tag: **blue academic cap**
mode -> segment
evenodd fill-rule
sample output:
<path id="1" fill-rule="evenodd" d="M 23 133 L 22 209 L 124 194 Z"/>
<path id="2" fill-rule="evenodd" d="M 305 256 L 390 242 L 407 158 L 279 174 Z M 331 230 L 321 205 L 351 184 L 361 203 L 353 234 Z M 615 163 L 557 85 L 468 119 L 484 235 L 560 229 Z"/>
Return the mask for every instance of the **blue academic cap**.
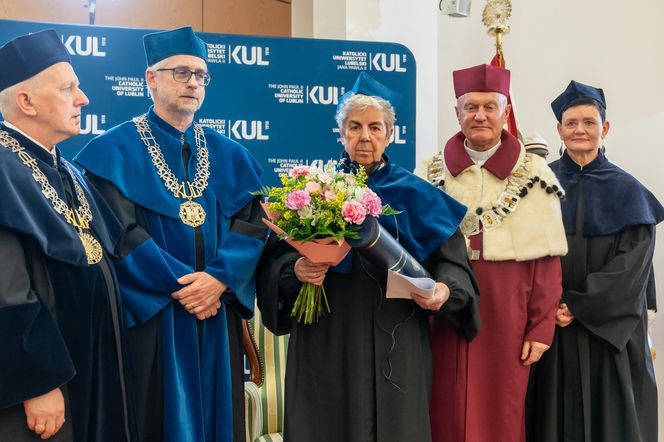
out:
<path id="1" fill-rule="evenodd" d="M 389 102 L 395 110 L 395 114 L 401 106 L 402 95 L 391 89 L 364 72 L 361 72 L 356 81 L 352 89 L 346 92 L 340 99 L 337 108 L 337 113 L 344 102 L 348 100 L 352 95 L 359 94 L 381 98 Z"/>
<path id="2" fill-rule="evenodd" d="M 143 38 L 145 52 L 148 67 L 160 61 L 172 56 L 179 55 L 189 55 L 197 57 L 207 61 L 207 45 L 203 40 L 196 36 L 192 28 L 189 26 L 176 29 L 146 34 Z"/>
<path id="3" fill-rule="evenodd" d="M 0 91 L 30 78 L 58 62 L 70 62 L 70 56 L 57 33 L 52 28 L 38 32 L 14 38 L 0 48 Z"/>
<path id="4" fill-rule="evenodd" d="M 604 93 L 602 89 L 591 86 L 571 80 L 565 91 L 558 96 L 551 104 L 551 107 L 558 121 L 562 122 L 562 114 L 576 101 L 582 99 L 591 100 L 596 103 L 600 108 L 600 112 L 603 121 L 605 117 L 606 103 Z"/>

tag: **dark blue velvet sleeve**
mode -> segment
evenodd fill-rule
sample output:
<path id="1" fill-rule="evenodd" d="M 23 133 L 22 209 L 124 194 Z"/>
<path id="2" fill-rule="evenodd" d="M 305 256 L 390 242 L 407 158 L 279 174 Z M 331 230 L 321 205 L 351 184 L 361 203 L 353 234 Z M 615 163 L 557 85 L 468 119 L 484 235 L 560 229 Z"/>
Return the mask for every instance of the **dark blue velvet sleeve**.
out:
<path id="1" fill-rule="evenodd" d="M 6 229 L 0 229 L 0 308 L 0 378 L 0 408 L 5 408 L 46 393 L 64 384 L 74 376 L 75 370 L 70 356 L 55 319 L 42 302 L 37 294 L 27 266 L 23 245 L 16 234 Z M 31 271 L 40 271 L 35 265 Z M 48 286 L 40 289 L 47 290 Z"/>
<path id="2" fill-rule="evenodd" d="M 232 292 L 236 311 L 244 318 L 250 318 L 253 314 L 255 294 L 255 278 L 254 273 L 265 244 L 267 229 L 261 221 L 263 213 L 260 207 L 260 198 L 257 197 L 245 205 L 245 207 L 233 217 L 229 230 L 224 236 L 218 248 L 217 256 L 206 267 L 205 271 L 228 286 Z"/>

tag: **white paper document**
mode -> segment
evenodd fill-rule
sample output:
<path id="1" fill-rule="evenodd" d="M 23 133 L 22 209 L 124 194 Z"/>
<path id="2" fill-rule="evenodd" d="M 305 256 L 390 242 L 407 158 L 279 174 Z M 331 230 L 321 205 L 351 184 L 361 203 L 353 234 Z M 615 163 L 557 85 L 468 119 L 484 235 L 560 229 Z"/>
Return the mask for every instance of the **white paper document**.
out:
<path id="1" fill-rule="evenodd" d="M 386 297 L 388 298 L 411 299 L 411 292 L 421 296 L 429 298 L 433 296 L 435 289 L 435 281 L 427 277 L 416 278 L 404 276 L 388 269 Z"/>

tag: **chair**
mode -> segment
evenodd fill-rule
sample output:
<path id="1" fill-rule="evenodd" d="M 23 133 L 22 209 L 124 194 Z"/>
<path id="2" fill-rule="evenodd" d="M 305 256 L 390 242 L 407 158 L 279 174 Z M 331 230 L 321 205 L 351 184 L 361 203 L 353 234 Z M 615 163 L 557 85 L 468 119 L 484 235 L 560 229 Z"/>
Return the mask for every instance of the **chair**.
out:
<path id="1" fill-rule="evenodd" d="M 254 318 L 248 321 L 243 321 L 245 343 L 251 371 L 250 380 L 245 382 L 245 414 L 247 442 L 283 442 L 284 405 L 284 380 L 288 342 L 288 335 L 282 336 L 276 336 L 263 326 L 260 312 L 256 306 Z"/>

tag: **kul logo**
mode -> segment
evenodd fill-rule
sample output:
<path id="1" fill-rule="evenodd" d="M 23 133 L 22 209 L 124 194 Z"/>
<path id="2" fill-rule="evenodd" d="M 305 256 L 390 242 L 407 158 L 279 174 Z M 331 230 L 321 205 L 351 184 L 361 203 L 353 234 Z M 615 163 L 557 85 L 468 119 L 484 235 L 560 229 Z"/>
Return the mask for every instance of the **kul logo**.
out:
<path id="1" fill-rule="evenodd" d="M 67 37 L 63 36 L 61 38 L 63 43 L 70 55 L 101 57 L 106 57 L 106 52 L 99 49 L 105 45 L 105 38 L 95 37 L 91 36 L 83 37 L 79 35 L 71 35 Z"/>
<path id="2" fill-rule="evenodd" d="M 371 66 L 372 70 L 378 71 L 391 72 L 405 72 L 408 70 L 406 68 L 401 66 L 402 59 L 400 54 L 396 54 L 376 53 L 371 58 Z M 405 62 L 405 57 L 403 61 Z"/>
<path id="3" fill-rule="evenodd" d="M 247 46 L 235 46 L 230 50 L 231 54 L 231 63 L 243 65 L 247 65 L 268 66 L 270 61 L 266 59 L 269 54 L 269 47 Z"/>
<path id="4" fill-rule="evenodd" d="M 324 86 L 313 86 L 311 87 L 307 86 L 307 103 L 326 105 L 331 105 L 329 104 L 338 105 L 339 97 L 344 94 L 345 90 L 343 87 L 331 86 L 326 87 Z"/>
<path id="5" fill-rule="evenodd" d="M 85 118 L 81 120 L 81 129 L 80 134 L 86 134 L 97 135 L 101 134 L 106 131 L 102 129 L 100 127 L 101 124 L 105 124 L 106 120 L 106 115 L 101 115 L 101 116 L 94 114 L 85 115 Z"/>
<path id="6" fill-rule="evenodd" d="M 269 140 L 269 135 L 267 135 L 267 130 L 269 130 L 269 121 L 258 121 L 238 120 L 234 121 L 228 120 L 228 127 L 230 128 L 229 133 L 230 138 L 238 140 L 250 140 L 265 141 Z"/>
<path id="7" fill-rule="evenodd" d="M 395 144 L 406 144 L 406 141 L 404 137 L 406 133 L 406 127 L 404 126 L 395 125 L 393 133 L 390 139 L 390 143 Z"/>

